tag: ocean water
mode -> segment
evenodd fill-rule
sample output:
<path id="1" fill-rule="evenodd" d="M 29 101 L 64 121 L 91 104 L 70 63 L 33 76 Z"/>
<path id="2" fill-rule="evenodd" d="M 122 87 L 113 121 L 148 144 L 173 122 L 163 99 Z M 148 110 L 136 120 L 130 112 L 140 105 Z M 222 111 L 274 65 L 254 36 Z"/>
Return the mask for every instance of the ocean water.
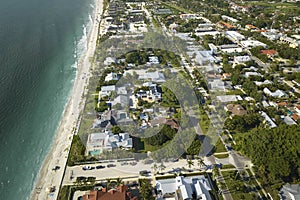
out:
<path id="1" fill-rule="evenodd" d="M 49 150 L 73 84 L 76 73 L 76 61 L 84 51 L 86 46 L 86 34 L 89 30 L 90 24 L 90 16 L 93 11 L 94 0 L 2 0 L 0 4 L 0 143 L 0 200 L 4 199 L 17 200 L 29 199 L 30 194 L 44 158 Z"/>

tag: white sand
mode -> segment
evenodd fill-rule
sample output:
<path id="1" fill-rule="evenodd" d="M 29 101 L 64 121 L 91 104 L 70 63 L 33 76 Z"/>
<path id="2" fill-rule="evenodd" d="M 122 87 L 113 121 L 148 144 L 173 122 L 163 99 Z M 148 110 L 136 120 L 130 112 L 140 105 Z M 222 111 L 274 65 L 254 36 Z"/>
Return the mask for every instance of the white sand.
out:
<path id="1" fill-rule="evenodd" d="M 88 45 L 87 50 L 85 54 L 80 60 L 78 66 L 78 70 L 74 85 L 66 108 L 62 119 L 58 128 L 56 136 L 49 153 L 45 159 L 36 182 L 36 184 L 31 194 L 31 200 L 36 200 L 57 199 L 58 193 L 59 188 L 64 175 L 64 170 L 66 166 L 66 163 L 71 144 L 73 134 L 72 133 L 73 128 L 77 125 L 80 113 L 84 106 L 84 100 L 81 95 L 87 91 L 85 89 L 88 83 L 88 77 L 86 76 L 91 68 L 90 57 L 93 57 L 95 51 L 98 32 L 99 23 L 96 19 L 100 20 L 101 14 L 103 10 L 103 0 L 96 0 L 95 6 L 93 27 L 90 33 L 88 40 Z M 57 187 L 52 197 L 49 196 L 48 189 L 53 186 Z M 56 166 L 60 166 L 60 169 L 56 171 L 51 170 Z"/>

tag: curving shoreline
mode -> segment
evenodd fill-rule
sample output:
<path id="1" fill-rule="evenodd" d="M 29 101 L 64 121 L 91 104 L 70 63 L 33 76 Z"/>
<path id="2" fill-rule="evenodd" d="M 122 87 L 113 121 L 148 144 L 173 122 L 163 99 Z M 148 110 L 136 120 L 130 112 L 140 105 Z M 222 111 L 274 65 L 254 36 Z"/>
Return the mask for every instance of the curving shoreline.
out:
<path id="1" fill-rule="evenodd" d="M 91 66 L 90 59 L 94 54 L 98 35 L 99 23 L 97 19 L 101 19 L 101 14 L 103 11 L 103 0 L 95 0 L 95 8 L 93 16 L 93 25 L 88 37 L 87 45 L 87 49 L 83 56 L 79 59 L 76 76 L 72 90 L 70 94 L 68 102 L 59 125 L 54 139 L 49 152 L 44 160 L 30 196 L 30 200 L 36 200 L 57 199 L 60 186 L 63 178 L 67 160 L 73 136 L 73 128 L 76 128 L 79 121 L 80 113 L 83 109 L 84 105 L 84 99 L 82 94 L 86 93 L 86 87 L 89 81 L 88 80 Z M 51 198 L 49 195 L 49 188 L 55 186 L 56 190 Z M 52 170 L 55 166 L 59 166 L 61 168 L 56 171 Z"/>

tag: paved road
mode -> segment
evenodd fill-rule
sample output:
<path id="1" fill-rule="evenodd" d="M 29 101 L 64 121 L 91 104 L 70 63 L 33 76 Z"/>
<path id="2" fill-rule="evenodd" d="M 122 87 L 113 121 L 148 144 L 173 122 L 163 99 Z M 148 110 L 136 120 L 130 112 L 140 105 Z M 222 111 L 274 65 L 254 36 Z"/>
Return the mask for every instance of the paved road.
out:
<path id="1" fill-rule="evenodd" d="M 73 184 L 77 177 L 83 176 L 86 177 L 96 177 L 96 180 L 104 180 L 108 178 L 117 178 L 119 177 L 125 179 L 135 179 L 139 178 L 139 171 L 145 170 L 150 171 L 152 175 L 155 173 L 154 168 L 154 163 L 150 164 L 144 164 L 143 161 L 135 162 L 137 161 L 127 161 L 128 163 L 133 162 L 137 163 L 134 165 L 120 165 L 124 162 L 117 162 L 101 163 L 88 165 L 94 167 L 98 165 L 103 165 L 106 167 L 103 169 L 83 170 L 82 167 L 86 165 L 80 165 L 71 167 L 67 167 L 65 177 L 63 183 L 64 185 L 68 185 Z M 175 169 L 186 167 L 184 168 L 189 169 L 187 166 L 187 162 L 185 159 L 181 159 L 176 162 L 167 162 L 163 163 L 166 169 L 155 171 L 165 172 L 169 172 Z M 198 171 L 204 170 L 204 168 L 200 168 L 197 164 L 197 160 L 193 160 L 194 164 L 191 168 L 191 170 Z M 108 168 L 106 164 L 113 164 L 117 166 Z M 70 178 L 72 174 L 73 178 L 71 180 Z M 156 165 L 160 166 L 160 162 Z"/>

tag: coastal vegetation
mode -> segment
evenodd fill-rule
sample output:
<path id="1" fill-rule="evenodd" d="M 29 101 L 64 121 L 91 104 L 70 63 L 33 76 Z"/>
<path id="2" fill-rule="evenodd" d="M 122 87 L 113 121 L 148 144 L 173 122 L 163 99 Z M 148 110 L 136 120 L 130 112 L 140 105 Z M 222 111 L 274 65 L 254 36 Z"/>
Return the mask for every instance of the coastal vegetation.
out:
<path id="1" fill-rule="evenodd" d="M 300 125 L 287 126 L 283 124 L 278 127 L 273 129 L 265 128 L 255 128 L 246 133 L 242 133 L 235 136 L 236 143 L 235 148 L 243 154 L 246 155 L 251 159 L 255 166 L 255 171 L 257 176 L 261 182 L 263 187 L 267 189 L 274 197 L 277 191 L 284 182 L 300 182 L 300 164 L 299 160 L 300 150 Z"/>
<path id="2" fill-rule="evenodd" d="M 140 196 L 141 200 L 153 200 L 155 199 L 153 195 L 152 194 L 152 187 L 151 183 L 149 179 L 139 179 L 140 191 Z"/>

